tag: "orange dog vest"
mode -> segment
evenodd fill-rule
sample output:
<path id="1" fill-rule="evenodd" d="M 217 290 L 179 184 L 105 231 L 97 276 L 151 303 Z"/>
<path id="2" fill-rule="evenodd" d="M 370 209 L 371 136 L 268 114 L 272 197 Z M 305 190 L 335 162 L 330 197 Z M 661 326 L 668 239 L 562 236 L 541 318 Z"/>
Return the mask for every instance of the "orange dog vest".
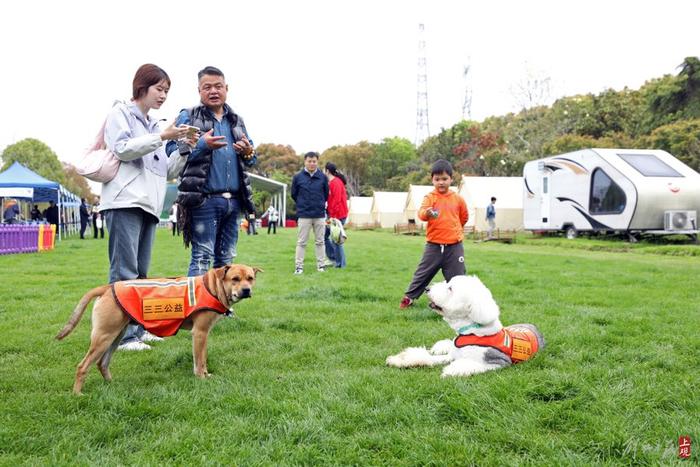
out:
<path id="1" fill-rule="evenodd" d="M 538 335 L 529 328 L 515 325 L 504 328 L 500 331 L 492 335 L 487 336 L 465 335 L 459 335 L 455 338 L 454 343 L 457 348 L 473 345 L 487 347 L 492 347 L 497 349 L 510 357 L 514 364 L 530 359 L 539 349 Z"/>
<path id="2" fill-rule="evenodd" d="M 197 311 L 208 310 L 223 314 L 230 312 L 204 285 L 203 276 L 165 279 L 147 279 L 115 282 L 112 286 L 113 295 L 116 301 L 125 313 L 151 333 L 161 337 L 171 336 L 177 333 L 184 320 Z"/>

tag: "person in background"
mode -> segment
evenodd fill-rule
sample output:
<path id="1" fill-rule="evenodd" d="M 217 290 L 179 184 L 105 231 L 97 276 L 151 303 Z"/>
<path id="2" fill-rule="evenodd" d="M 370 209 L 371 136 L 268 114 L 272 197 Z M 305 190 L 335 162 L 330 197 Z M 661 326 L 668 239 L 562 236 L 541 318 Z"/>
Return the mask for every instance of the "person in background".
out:
<path id="1" fill-rule="evenodd" d="M 98 229 L 100 233 L 100 238 L 104 238 L 104 225 L 101 214 L 100 215 L 99 208 L 100 210 L 99 204 L 100 198 L 98 197 L 95 203 L 92 207 L 91 211 L 92 219 L 93 233 L 94 239 L 98 239 Z"/>
<path id="2" fill-rule="evenodd" d="M 248 221 L 247 234 L 250 235 L 258 235 L 258 233 L 256 229 L 256 218 L 255 213 L 250 213 L 248 216 Z"/>
<path id="3" fill-rule="evenodd" d="M 42 220 L 42 215 L 38 208 L 36 204 L 34 204 L 32 209 L 31 212 L 31 217 L 32 221 L 38 221 Z"/>
<path id="4" fill-rule="evenodd" d="M 412 306 L 414 302 L 425 290 L 439 270 L 442 270 L 445 280 L 449 281 L 453 276 L 466 274 L 463 242 L 463 227 L 469 218 L 466 203 L 460 195 L 450 190 L 453 172 L 452 167 L 448 161 L 440 159 L 433 164 L 431 170 L 432 183 L 435 190 L 425 196 L 418 212 L 418 217 L 423 221 L 427 221 L 426 244 L 422 258 L 400 304 L 400 308 L 404 309 Z"/>
<path id="5" fill-rule="evenodd" d="M 496 216 L 496 208 L 495 210 L 496 197 L 491 197 L 491 203 L 487 206 L 486 213 L 486 220 L 488 224 L 487 235 L 489 240 L 493 238 L 493 232 L 496 226 L 495 222 Z"/>
<path id="6" fill-rule="evenodd" d="M 164 150 L 164 141 L 182 139 L 190 145 L 195 145 L 194 138 L 187 139 L 188 129 L 171 124 L 162 131 L 158 125 L 158 120 L 148 115 L 151 109 L 159 109 L 166 100 L 172 82 L 164 70 L 154 64 L 144 64 L 137 70 L 132 83 L 132 98 L 130 103 L 117 103 L 108 115 L 105 126 L 105 144 L 121 162 L 116 176 L 102 186 L 100 210 L 109 232 L 108 250 L 109 260 L 109 283 L 126 280 L 147 278 L 153 243 L 166 192 L 166 180 L 177 176 L 184 165 L 185 157 L 174 151 L 168 158 Z M 127 328 L 118 348 L 122 350 L 146 350 L 151 347 L 145 343 L 162 339 L 145 332 L 142 326 L 130 324 Z M 108 351 L 110 356 L 116 343 Z"/>
<path id="7" fill-rule="evenodd" d="M 84 198 L 81 198 L 81 203 L 79 208 L 80 224 L 80 238 L 83 239 L 85 238 L 84 235 L 88 225 L 90 215 L 86 201 Z"/>
<path id="8" fill-rule="evenodd" d="M 20 217 L 21 213 L 18 202 L 15 199 L 11 199 L 6 202 L 4 211 L 3 216 L 3 222 L 9 224 L 13 224 L 19 222 Z"/>
<path id="9" fill-rule="evenodd" d="M 328 217 L 337 219 L 344 226 L 348 215 L 348 209 L 346 185 L 347 180 L 344 174 L 342 174 L 332 162 L 328 162 L 325 167 L 325 173 L 329 180 L 329 194 L 327 204 L 327 209 Z M 333 253 L 330 257 L 334 262 L 336 268 L 344 268 L 346 265 L 346 258 L 343 244 L 332 241 L 330 237 L 330 227 L 326 227 L 328 234 L 325 239 L 326 245 L 326 250 L 331 249 Z"/>
<path id="10" fill-rule="evenodd" d="M 291 197 L 296 203 L 298 222 L 298 236 L 295 257 L 295 269 L 294 274 L 303 274 L 305 250 L 311 229 L 314 231 L 315 241 L 315 249 L 318 272 L 324 272 L 326 265 L 326 257 L 324 249 L 325 217 L 325 208 L 329 193 L 328 179 L 318 168 L 319 153 L 309 152 L 304 155 L 304 168 L 295 175 L 292 180 Z"/>
<path id="11" fill-rule="evenodd" d="M 223 72 L 215 67 L 207 66 L 198 73 L 198 87 L 201 103 L 193 108 L 181 110 L 176 123 L 196 127 L 201 135 L 188 157 L 178 188 L 179 194 L 177 200 L 181 212 L 180 217 L 185 219 L 183 230 L 183 240 L 186 246 L 191 244 L 192 248 L 188 276 L 202 275 L 212 267 L 221 267 L 231 263 L 235 257 L 238 238 L 239 215 L 243 212 L 250 214 L 255 212 L 250 181 L 244 169 L 254 165 L 257 159 L 252 141 L 248 133 L 243 120 L 226 102 L 228 89 Z M 169 153 L 177 148 L 188 150 L 178 141 L 170 141 L 166 147 Z"/>
<path id="12" fill-rule="evenodd" d="M 267 232 L 269 236 L 271 230 L 272 228 L 273 234 L 276 234 L 276 230 L 277 224 L 279 220 L 279 213 L 275 207 L 271 203 L 266 211 L 261 217 L 261 219 L 268 218 L 268 227 Z"/>
<path id="13" fill-rule="evenodd" d="M 169 218 L 168 218 L 171 223 L 172 229 L 172 236 L 180 236 L 180 228 L 178 224 L 178 217 L 177 219 L 178 211 L 178 207 L 176 202 L 174 202 L 171 207 L 169 213 Z"/>
<path id="14" fill-rule="evenodd" d="M 56 226 L 56 229 L 58 229 L 59 219 L 59 212 L 58 207 L 53 200 L 49 201 L 49 206 L 45 210 L 43 214 L 47 222 L 52 225 Z"/>

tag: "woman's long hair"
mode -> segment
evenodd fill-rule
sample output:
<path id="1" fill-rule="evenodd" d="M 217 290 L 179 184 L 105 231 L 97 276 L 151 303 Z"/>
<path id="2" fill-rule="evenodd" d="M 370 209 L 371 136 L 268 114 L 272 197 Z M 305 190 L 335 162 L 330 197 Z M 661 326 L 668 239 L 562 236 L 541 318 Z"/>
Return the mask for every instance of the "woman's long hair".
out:
<path id="1" fill-rule="evenodd" d="M 329 172 L 335 177 L 338 177 L 342 181 L 344 185 L 347 185 L 347 179 L 345 175 L 339 170 L 337 169 L 336 165 L 331 162 L 329 162 L 325 164 L 325 169 Z"/>

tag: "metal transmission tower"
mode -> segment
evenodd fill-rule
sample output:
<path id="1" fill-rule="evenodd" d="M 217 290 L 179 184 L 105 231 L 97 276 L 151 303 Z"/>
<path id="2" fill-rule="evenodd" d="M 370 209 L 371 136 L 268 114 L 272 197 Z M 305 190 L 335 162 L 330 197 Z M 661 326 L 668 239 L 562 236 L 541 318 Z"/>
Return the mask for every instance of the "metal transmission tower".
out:
<path id="1" fill-rule="evenodd" d="M 426 48 L 426 44 L 424 36 L 424 24 L 420 23 L 419 28 L 418 55 L 417 80 L 417 108 L 416 131 L 415 145 L 418 146 L 424 142 L 430 136 L 428 110 L 427 77 Z"/>

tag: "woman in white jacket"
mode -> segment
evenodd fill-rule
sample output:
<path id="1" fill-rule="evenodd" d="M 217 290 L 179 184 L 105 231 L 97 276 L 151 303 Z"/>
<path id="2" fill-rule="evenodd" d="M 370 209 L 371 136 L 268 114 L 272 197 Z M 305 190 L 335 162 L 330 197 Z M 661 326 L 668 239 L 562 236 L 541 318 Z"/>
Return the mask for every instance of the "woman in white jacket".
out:
<path id="1" fill-rule="evenodd" d="M 185 138 L 188 129 L 175 127 L 173 123 L 161 132 L 157 121 L 148 116 L 149 110 L 160 108 L 166 99 L 171 83 L 167 73 L 156 65 L 145 64 L 138 69 L 134 77 L 132 99 L 129 104 L 117 103 L 108 116 L 105 127 L 105 144 L 121 161 L 117 174 L 113 180 L 103 184 L 101 196 L 100 212 L 105 220 L 109 235 L 109 283 L 147 277 L 155 233 L 163 207 L 167 179 L 176 177 L 187 158 L 174 151 L 168 159 L 164 149 L 164 142 Z M 129 325 L 121 341 L 120 349 L 141 350 L 151 348 L 142 341 L 160 339 L 150 335 L 141 326 Z"/>

